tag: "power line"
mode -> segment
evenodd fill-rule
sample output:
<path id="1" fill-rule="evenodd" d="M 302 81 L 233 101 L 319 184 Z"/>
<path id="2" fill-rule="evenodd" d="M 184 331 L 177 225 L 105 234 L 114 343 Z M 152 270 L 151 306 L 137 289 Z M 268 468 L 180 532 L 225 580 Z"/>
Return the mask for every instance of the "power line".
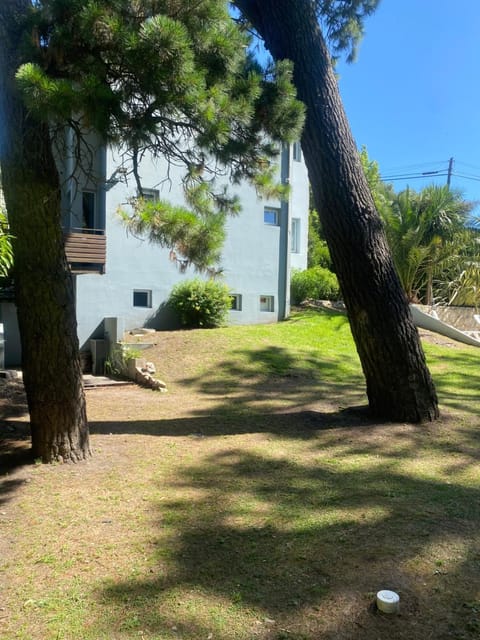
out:
<path id="1" fill-rule="evenodd" d="M 452 175 L 459 178 L 466 179 L 474 181 L 479 181 L 480 183 L 480 176 L 474 176 L 461 174 L 454 172 Z"/>
<path id="2" fill-rule="evenodd" d="M 380 179 L 386 182 L 416 180 L 421 179 L 447 177 L 446 183 L 449 188 L 452 177 L 479 182 L 480 182 L 480 167 L 476 167 L 460 161 L 454 161 L 452 156 L 448 161 L 437 162 L 433 163 L 419 163 L 415 165 L 409 165 L 411 167 L 420 167 L 431 166 L 437 164 L 442 164 L 444 168 L 439 170 L 417 171 L 412 171 L 404 173 L 396 172 L 392 170 L 381 175 Z M 466 171 L 454 171 L 454 165 L 460 164 L 478 170 L 479 174 L 473 174 Z M 408 165 L 403 168 L 406 169 Z M 444 166 L 448 163 L 447 167 Z"/>
<path id="3" fill-rule="evenodd" d="M 467 163 L 460 161 L 456 161 L 456 163 L 461 165 L 477 170 L 479 173 L 480 171 L 480 167 Z"/>
<path id="4" fill-rule="evenodd" d="M 430 177 L 443 177 L 448 176 L 448 171 L 440 172 L 427 172 L 416 174 L 404 174 L 396 176 L 380 176 L 380 179 L 387 182 L 392 181 L 400 180 L 421 179 L 426 179 Z"/>
<path id="5" fill-rule="evenodd" d="M 419 176 L 419 177 L 423 176 L 427 177 L 432 175 L 436 175 L 442 172 L 439 170 L 437 171 L 429 171 L 413 173 L 411 172 L 403 174 L 393 173 L 392 174 L 392 178 L 399 179 L 403 178 L 404 177 L 415 176 Z M 390 175 L 388 174 L 383 178 L 385 179 L 389 179 Z"/>
<path id="6" fill-rule="evenodd" d="M 384 173 L 395 173 L 399 171 L 407 170 L 411 170 L 413 172 L 414 169 L 420 169 L 423 167 L 441 165 L 447 164 L 448 160 L 442 160 L 438 161 L 434 161 L 417 163 L 416 164 L 402 165 L 392 167 Z"/>

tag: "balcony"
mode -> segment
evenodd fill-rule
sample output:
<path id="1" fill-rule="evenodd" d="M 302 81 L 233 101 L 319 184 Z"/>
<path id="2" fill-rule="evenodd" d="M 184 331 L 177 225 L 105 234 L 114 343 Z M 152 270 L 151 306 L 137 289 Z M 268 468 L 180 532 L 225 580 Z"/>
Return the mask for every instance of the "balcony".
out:
<path id="1" fill-rule="evenodd" d="M 90 273 L 104 273 L 106 261 L 106 236 L 104 230 L 92 229 L 70 229 L 65 232 L 65 249 L 67 260 L 73 274 Z"/>

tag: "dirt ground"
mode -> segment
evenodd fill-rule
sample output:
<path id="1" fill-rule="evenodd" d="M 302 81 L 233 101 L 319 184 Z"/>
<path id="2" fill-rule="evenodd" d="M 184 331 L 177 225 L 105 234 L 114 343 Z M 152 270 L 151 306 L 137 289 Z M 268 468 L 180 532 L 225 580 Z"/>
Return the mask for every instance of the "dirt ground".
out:
<path id="1" fill-rule="evenodd" d="M 298 380 L 288 378 L 266 382 L 262 388 L 248 389 L 249 406 L 263 407 L 262 403 L 277 403 L 262 424 L 244 424 L 240 406 L 245 400 L 246 388 L 208 388 L 208 381 L 193 379 L 189 358 L 208 357 L 208 352 L 191 354 L 188 333 L 162 332 L 161 347 L 155 346 L 147 355 L 168 374 L 168 393 L 151 392 L 133 385 L 114 387 L 93 387 L 86 390 L 93 456 L 88 462 L 88 472 L 79 509 L 85 509 L 91 492 L 88 488 L 107 486 L 113 474 L 122 472 L 125 486 L 139 481 L 136 469 L 144 470 L 166 455 L 175 456 L 175 439 L 182 441 L 182 456 L 196 460 L 196 446 L 212 447 L 209 456 L 224 456 L 222 437 L 247 437 L 253 452 L 270 431 L 283 436 L 292 428 L 293 412 L 301 417 L 303 431 L 319 429 L 324 421 L 332 433 L 324 436 L 326 445 L 340 441 L 335 433 L 337 427 L 342 429 L 342 441 L 353 447 L 373 449 L 377 447 L 392 450 L 416 439 L 415 430 L 411 425 L 377 425 L 369 431 L 365 415 L 339 411 L 339 398 L 324 396 L 318 402 L 305 395 L 295 407 L 291 402 Z M 432 584 L 415 585 L 415 577 L 422 567 L 406 564 L 402 574 L 393 558 L 383 564 L 376 558 L 375 542 L 365 535 L 362 557 L 370 571 L 360 576 L 357 565 L 345 563 L 351 572 L 352 588 L 317 606 L 303 609 L 302 616 L 296 616 L 290 605 L 288 615 L 278 614 L 261 622 L 268 629 L 251 636 L 269 640 L 309 640 L 313 638 L 332 640 L 392 638 L 405 640 L 474 639 L 477 628 L 476 604 L 467 603 L 466 613 L 472 617 L 473 633 L 454 630 L 462 611 L 450 620 L 444 618 L 442 631 L 436 636 L 436 623 L 419 613 L 429 607 L 428 594 L 438 593 L 438 610 L 432 611 L 433 616 L 441 615 L 443 598 L 448 603 L 450 577 L 444 569 L 454 549 L 457 554 L 463 553 L 456 539 L 457 531 L 448 531 L 448 523 L 445 536 L 451 538 L 450 548 L 431 545 L 439 563 L 430 571 Z M 7 474 L 0 496 L 2 509 L 12 500 L 13 506 L 5 511 L 15 526 L 29 518 L 15 507 L 15 496 L 19 489 L 23 492 L 32 479 L 44 487 L 46 496 L 39 496 L 40 508 L 48 512 L 48 495 L 54 488 L 48 473 L 42 470 L 37 479 L 29 457 L 29 438 L 27 406 L 21 378 L 0 381 L 0 473 Z M 377 616 L 368 603 L 371 581 L 381 584 L 387 575 L 396 577 L 403 601 L 402 616 L 393 621 Z M 65 492 L 70 488 L 74 501 L 78 485 L 78 473 L 73 465 L 65 465 L 54 473 L 61 475 Z M 134 549 L 130 532 L 100 514 L 92 518 L 108 524 L 110 533 Z M 462 346 L 427 331 L 420 331 L 423 340 L 456 349 Z M 287 540 L 285 545 L 292 545 L 301 560 L 305 554 L 314 570 L 315 558 L 302 548 L 300 539 Z M 474 565 L 464 571 L 459 588 L 452 573 L 452 588 L 459 590 L 474 580 Z M 133 504 L 126 505 L 130 514 L 145 511 L 140 488 Z M 448 431 L 448 414 L 441 425 L 426 428 L 442 435 Z M 359 390 L 346 400 L 348 406 L 365 401 Z M 8 558 L 9 546 L 0 536 L 0 557 Z M 223 407 L 231 406 L 228 425 L 223 423 Z M 88 526 L 75 531 L 88 541 Z M 341 543 L 354 549 L 354 541 L 348 539 L 348 527 L 346 537 Z M 151 435 L 165 435 L 162 443 Z M 359 437 L 358 425 L 367 427 Z M 237 421 L 234 409 L 238 401 L 239 413 Z M 278 545 L 273 545 L 269 552 L 275 555 Z M 263 545 L 263 528 L 257 537 Z M 276 471 L 278 484 L 282 481 L 282 474 Z M 433 582 L 443 580 L 441 589 Z M 138 637 L 132 633 L 118 638 Z M 412 514 L 412 531 L 417 514 Z M 410 535 L 408 521 L 405 534 Z M 139 529 L 139 546 L 143 532 Z M 214 637 L 206 632 L 201 637 Z M 262 597 L 268 602 L 268 592 Z M 298 583 L 305 578 L 299 574 Z"/>
<path id="2" fill-rule="evenodd" d="M 0 378 L 0 421 L 26 414 L 27 410 L 26 398 L 24 392 L 21 377 L 14 378 Z M 180 376 L 182 371 L 181 360 L 175 355 L 185 350 L 184 339 L 185 334 L 174 331 L 170 332 L 162 332 L 162 343 L 166 345 L 166 352 L 170 354 L 168 358 L 169 378 L 174 381 Z M 463 347 L 460 343 L 451 340 L 445 336 L 421 329 L 420 334 L 422 341 L 448 347 L 454 349 Z M 114 394 L 120 401 L 123 396 L 131 397 L 131 391 L 125 387 L 119 387 Z M 146 357 L 151 358 L 149 350 Z M 150 339 L 155 343 L 156 337 Z M 112 395 L 112 389 L 108 392 Z"/>
<path id="3" fill-rule="evenodd" d="M 150 403 L 150 412 L 152 416 L 158 416 L 157 403 L 161 401 L 161 414 L 166 419 L 180 419 L 195 414 L 200 407 L 203 414 L 208 414 L 209 403 L 216 403 L 214 398 L 190 388 L 184 394 L 179 384 L 183 377 L 190 357 L 188 340 L 183 332 L 167 331 L 149 338 L 155 345 L 153 349 L 146 352 L 148 359 L 162 358 L 169 373 L 169 384 L 173 385 L 176 392 L 163 394 Z M 17 467 L 18 460 L 28 455 L 29 432 L 28 427 L 28 408 L 22 380 L 20 376 L 12 378 L 0 378 L 0 471 Z M 103 422 L 113 406 L 117 416 L 125 415 L 130 420 L 146 418 L 145 391 L 133 385 L 108 388 L 108 404 L 105 403 L 105 386 L 93 387 L 89 385 L 86 390 L 89 416 L 90 420 Z M 419 333 L 422 341 L 440 345 L 455 349 L 462 348 L 461 344 L 443 336 L 421 329 Z M 155 348 L 161 334 L 162 350 L 161 356 Z M 296 407 L 296 411 L 312 409 L 311 406 Z M 328 404 L 323 403 L 317 410 L 328 408 Z M 267 393 L 276 391 L 276 382 L 273 389 L 266 389 Z M 131 338 L 132 344 L 136 340 Z M 296 381 L 291 382 L 296 385 Z"/>

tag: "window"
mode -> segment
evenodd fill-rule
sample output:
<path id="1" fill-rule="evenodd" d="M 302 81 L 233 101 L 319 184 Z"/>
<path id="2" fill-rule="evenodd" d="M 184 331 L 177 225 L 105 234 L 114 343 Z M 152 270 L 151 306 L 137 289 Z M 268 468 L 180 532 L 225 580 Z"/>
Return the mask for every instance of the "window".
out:
<path id="1" fill-rule="evenodd" d="M 274 226 L 279 224 L 279 210 L 274 208 L 269 207 L 265 207 L 264 210 L 264 223 L 268 225 L 274 225 Z"/>
<path id="2" fill-rule="evenodd" d="M 273 312 L 274 310 L 274 296 L 262 296 L 264 295 L 260 296 L 260 311 L 263 312 Z"/>
<path id="3" fill-rule="evenodd" d="M 93 230 L 95 227 L 95 220 L 96 200 L 95 193 L 91 191 L 82 191 L 82 225 L 84 229 L 88 229 Z"/>
<path id="4" fill-rule="evenodd" d="M 152 308 L 152 294 L 151 290 L 133 290 L 133 306 L 135 307 Z"/>
<path id="5" fill-rule="evenodd" d="M 232 294 L 231 297 L 231 310 L 234 311 L 241 311 L 242 309 L 242 298 L 241 294 Z"/>
<path id="6" fill-rule="evenodd" d="M 293 143 L 293 160 L 296 161 L 300 162 L 302 159 L 301 145 L 299 141 Z"/>
<path id="7" fill-rule="evenodd" d="M 291 253 L 300 253 L 300 228 L 301 220 L 298 218 L 292 218 L 291 225 Z"/>
<path id="8" fill-rule="evenodd" d="M 157 202 L 159 199 L 159 190 L 155 189 L 147 188 L 143 188 L 141 197 L 145 200 L 149 202 Z"/>

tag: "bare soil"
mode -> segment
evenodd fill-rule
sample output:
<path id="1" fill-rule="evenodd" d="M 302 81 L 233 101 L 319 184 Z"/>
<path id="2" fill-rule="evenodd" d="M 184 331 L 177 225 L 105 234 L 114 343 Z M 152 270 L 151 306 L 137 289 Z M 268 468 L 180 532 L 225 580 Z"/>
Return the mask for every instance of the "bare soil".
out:
<path id="1" fill-rule="evenodd" d="M 86 391 L 93 457 L 84 464 L 50 468 L 32 465 L 28 453 L 28 413 L 21 380 L 0 380 L 0 525 L 9 535 L 0 538 L 0 556 L 6 568 L 25 562 L 24 571 L 13 569 L 6 602 L 0 602 L 0 639 L 84 638 L 81 629 L 67 636 L 51 635 L 41 603 L 41 589 L 67 588 L 77 578 L 96 586 L 107 574 L 113 586 L 98 595 L 99 606 L 92 606 L 91 625 L 103 631 L 86 637 L 116 639 L 261 640 L 430 640 L 474 640 L 480 636 L 480 601 L 478 533 L 465 513 L 447 518 L 438 504 L 419 508 L 409 503 L 409 496 L 396 466 L 408 458 L 416 469 L 432 436 L 451 456 L 451 465 L 461 465 L 468 477 L 478 460 L 473 441 L 457 445 L 453 431 L 460 428 L 458 416 L 446 413 L 442 421 L 421 431 L 412 426 L 371 423 L 360 410 L 342 409 L 338 397 L 307 395 L 292 403 L 299 379 L 252 380 L 237 386 L 213 384 L 198 367 L 199 359 L 209 363 L 209 348 L 200 354 L 193 333 L 162 332 L 146 355 L 168 379 L 168 393 L 153 392 L 134 386 L 90 388 Z M 342 524 L 312 547 L 308 529 L 289 534 L 288 526 L 297 504 L 312 504 L 311 525 L 320 520 L 326 506 L 307 490 L 306 482 L 318 481 L 335 504 L 335 470 L 343 455 L 373 458 L 378 455 L 384 465 L 373 476 L 351 473 L 352 496 L 366 483 L 370 491 L 380 488 L 379 507 L 366 496 L 361 504 L 339 500 Z M 248 475 L 271 501 L 259 506 L 256 528 L 241 529 L 246 516 L 234 508 L 238 499 L 258 500 L 243 483 Z M 392 588 L 401 594 L 401 615 L 390 617 L 378 613 L 373 603 L 376 589 Z M 24 531 L 44 538 L 44 555 L 28 560 L 30 541 L 21 539 Z M 422 339 L 456 349 L 459 344 L 422 330 Z M 164 535 L 175 552 L 175 568 L 159 549 Z M 173 538 L 157 532 L 163 528 L 167 533 L 177 510 L 182 514 Z M 118 623 L 103 621 L 101 611 L 106 604 L 118 615 Z M 363 403 L 361 389 L 344 399 L 346 407 Z M 253 575 L 241 568 L 259 560 L 259 554 L 266 558 Z M 319 463 L 331 472 L 332 482 L 315 471 Z M 290 464 L 284 461 L 284 447 L 292 443 Z M 14 597 L 20 597 L 22 610 L 14 615 Z M 63 552 L 67 560 L 57 574 L 58 557 Z M 424 468 L 426 487 L 435 469 Z M 34 566 L 35 584 L 24 573 Z M 398 481 L 390 485 L 387 476 L 398 472 Z M 52 541 L 61 531 L 62 547 Z M 82 593 L 76 606 L 82 610 Z M 8 635 L 2 637 L 2 620 Z"/>

